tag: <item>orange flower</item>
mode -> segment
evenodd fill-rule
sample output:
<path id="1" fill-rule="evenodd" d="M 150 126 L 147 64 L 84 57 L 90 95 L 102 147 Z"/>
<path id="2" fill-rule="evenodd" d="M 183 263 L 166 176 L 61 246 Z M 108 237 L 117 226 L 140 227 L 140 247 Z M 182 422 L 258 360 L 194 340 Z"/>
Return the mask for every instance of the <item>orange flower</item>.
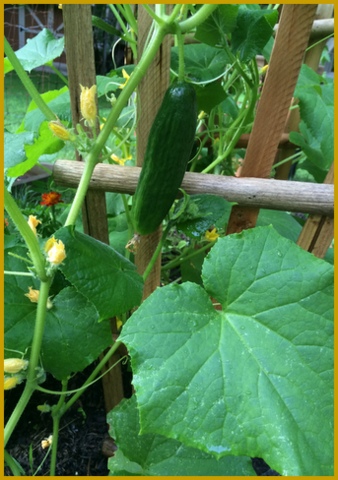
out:
<path id="1" fill-rule="evenodd" d="M 63 203 L 63 201 L 61 199 L 61 194 L 58 193 L 54 191 L 50 191 L 52 192 L 42 194 L 42 201 L 39 203 L 42 205 L 51 206 L 55 205 L 59 203 Z"/>

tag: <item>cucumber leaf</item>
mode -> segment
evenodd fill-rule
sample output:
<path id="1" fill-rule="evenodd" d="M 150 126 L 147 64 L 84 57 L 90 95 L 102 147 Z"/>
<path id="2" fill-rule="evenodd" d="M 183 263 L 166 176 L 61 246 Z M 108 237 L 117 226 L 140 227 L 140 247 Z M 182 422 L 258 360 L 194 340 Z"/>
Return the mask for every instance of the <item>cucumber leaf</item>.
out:
<path id="1" fill-rule="evenodd" d="M 213 456 L 196 449 L 188 447 L 178 441 L 154 434 L 139 435 L 140 428 L 138 412 L 135 395 L 130 398 L 121 401 L 119 405 L 108 414 L 107 420 L 110 427 L 110 435 L 115 439 L 118 449 L 113 457 L 109 458 L 108 465 L 111 475 L 115 476 L 122 475 L 166 476 L 207 475 L 237 475 L 250 476 L 255 474 L 249 457 L 225 457 L 218 461 Z"/>
<path id="2" fill-rule="evenodd" d="M 133 380 L 139 408 L 141 432 L 163 435 L 221 458 L 227 455 L 260 457 L 282 475 L 333 475 L 333 269 L 330 264 L 315 257 L 281 236 L 271 227 L 259 227 L 219 239 L 204 262 L 202 274 L 204 287 L 186 282 L 181 285 L 174 284 L 158 289 L 144 302 L 123 327 L 120 340 L 125 343 L 130 353 L 133 372 Z M 221 310 L 215 310 L 209 297 L 216 299 L 221 304 Z"/>
<path id="3" fill-rule="evenodd" d="M 272 36 L 273 32 L 273 28 L 278 19 L 278 13 L 276 10 L 266 9 L 262 10 L 249 8 L 245 5 L 240 5 L 237 18 L 237 24 L 235 29 L 232 34 L 232 39 L 231 48 L 234 54 L 237 54 L 242 62 L 247 62 L 251 60 L 257 55 L 262 53 L 264 48 Z"/>
<path id="4" fill-rule="evenodd" d="M 63 37 L 56 39 L 51 31 L 45 28 L 32 39 L 28 39 L 25 46 L 15 52 L 23 68 L 29 72 L 35 68 L 39 67 L 53 61 L 53 60 L 61 55 L 64 49 L 64 39 Z M 9 60 L 5 57 L 4 62 L 4 72 L 5 74 L 13 70 L 13 66 Z"/>
<path id="5" fill-rule="evenodd" d="M 106 319 L 126 312 L 141 302 L 143 287 L 142 277 L 137 273 L 135 265 L 109 246 L 87 235 L 74 231 L 69 227 L 64 227 L 55 232 L 55 238 L 62 240 L 65 246 L 67 257 L 60 266 L 61 271 L 72 285 L 94 304 L 99 313 L 101 320 Z"/>

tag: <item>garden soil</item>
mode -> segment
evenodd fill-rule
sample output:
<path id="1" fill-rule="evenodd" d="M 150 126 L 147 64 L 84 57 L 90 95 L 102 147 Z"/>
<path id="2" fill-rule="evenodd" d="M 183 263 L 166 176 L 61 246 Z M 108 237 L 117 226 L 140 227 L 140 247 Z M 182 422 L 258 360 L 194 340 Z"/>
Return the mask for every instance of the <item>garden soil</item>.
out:
<path id="1" fill-rule="evenodd" d="M 109 435 L 103 396 L 102 383 L 98 381 L 87 389 L 77 402 L 63 417 L 60 424 L 58 455 L 56 476 L 105 476 L 109 474 L 107 467 L 108 457 L 114 454 L 116 447 Z M 52 405 L 56 397 L 40 392 L 35 392 L 25 412 L 7 445 L 7 451 L 18 461 L 25 471 L 26 476 L 49 476 L 49 457 L 44 461 L 46 451 L 41 446 L 41 441 L 47 439 L 52 433 L 52 421 L 49 413 L 43 413 L 37 409 L 38 405 L 48 404 Z M 7 420 L 20 396 L 23 387 L 19 386 L 14 389 L 5 392 L 5 420 Z M 253 466 L 258 476 L 273 476 L 277 475 L 262 459 L 253 459 Z M 80 387 L 89 375 L 91 368 L 80 374 L 76 375 L 69 383 L 69 389 L 74 389 Z M 49 375 L 42 387 L 52 390 L 60 390 L 60 384 Z M 5 467 L 5 476 L 12 476 L 10 469 Z"/>

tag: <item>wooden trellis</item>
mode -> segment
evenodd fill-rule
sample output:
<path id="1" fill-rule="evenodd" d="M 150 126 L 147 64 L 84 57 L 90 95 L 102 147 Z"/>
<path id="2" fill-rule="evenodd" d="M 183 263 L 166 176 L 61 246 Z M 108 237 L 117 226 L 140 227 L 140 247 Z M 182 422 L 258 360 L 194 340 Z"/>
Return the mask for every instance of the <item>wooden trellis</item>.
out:
<path id="1" fill-rule="evenodd" d="M 311 215 L 300 236 L 298 244 L 322 258 L 333 239 L 333 168 L 323 184 L 315 184 L 269 179 L 269 175 L 278 151 L 287 138 L 285 133 L 290 127 L 288 116 L 293 94 L 316 14 L 317 5 L 292 5 L 284 5 L 278 29 L 268 72 L 258 107 L 252 132 L 249 136 L 245 159 L 241 171 L 240 178 L 221 176 L 210 174 L 186 173 L 181 187 L 189 193 L 214 193 L 239 204 L 232 208 L 227 233 L 237 232 L 255 226 L 260 208 L 310 213 Z M 133 194 L 136 187 L 150 126 L 169 82 L 170 39 L 167 38 L 139 89 L 142 117 L 138 124 L 137 167 L 97 164 L 90 185 L 90 193 L 86 199 L 87 211 L 93 213 L 87 216 L 87 231 L 107 243 L 107 222 L 103 197 L 106 191 Z M 53 166 L 53 173 L 56 184 L 74 187 L 78 185 L 83 169 L 82 162 L 59 160 Z M 90 29 L 81 27 L 81 40 L 77 39 L 73 45 L 66 39 L 78 21 L 70 24 L 70 19 L 79 14 L 89 7 L 85 5 L 64 5 L 66 46 L 68 59 L 71 49 L 75 49 L 85 35 L 91 35 Z M 139 272 L 143 272 L 161 236 L 161 229 L 145 237 L 135 258 Z M 106 404 L 108 411 L 121 400 L 122 390 L 116 390 L 116 383 L 121 380 L 114 377 L 104 386 L 106 393 Z M 139 51 L 141 51 L 149 28 L 149 15 L 139 6 L 138 24 L 139 28 Z M 145 286 L 144 297 L 148 296 L 160 283 L 160 258 Z M 77 71 L 75 82 L 82 83 L 79 73 L 84 69 L 75 58 L 71 67 Z M 81 57 L 87 70 L 88 60 Z M 71 28 L 67 29 L 67 15 Z M 78 99 L 72 104 L 78 107 Z M 98 197 L 101 203 L 95 203 Z M 278 178 L 285 178 L 285 173 Z M 288 142 L 287 148 L 292 148 Z"/>

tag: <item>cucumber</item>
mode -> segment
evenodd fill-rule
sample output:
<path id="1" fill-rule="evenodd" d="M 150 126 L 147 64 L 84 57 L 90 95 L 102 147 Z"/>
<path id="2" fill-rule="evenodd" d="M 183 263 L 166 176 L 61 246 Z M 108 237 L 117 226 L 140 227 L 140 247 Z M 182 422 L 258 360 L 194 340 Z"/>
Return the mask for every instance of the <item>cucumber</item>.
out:
<path id="1" fill-rule="evenodd" d="M 176 82 L 169 87 L 165 94 L 150 131 L 144 161 L 136 190 L 133 198 L 132 215 L 136 234 L 143 235 L 149 234 L 156 230 L 163 221 L 176 197 L 184 176 L 193 147 L 197 123 L 197 104 L 195 90 L 191 84 L 184 82 Z"/>

